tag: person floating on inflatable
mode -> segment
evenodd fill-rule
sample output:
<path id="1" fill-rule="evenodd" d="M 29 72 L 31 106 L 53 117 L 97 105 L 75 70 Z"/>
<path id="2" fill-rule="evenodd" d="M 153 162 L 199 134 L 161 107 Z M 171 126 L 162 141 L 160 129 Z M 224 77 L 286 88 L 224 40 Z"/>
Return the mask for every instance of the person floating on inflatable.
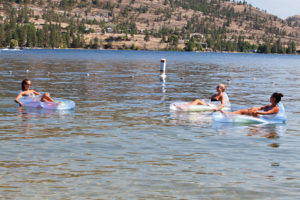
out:
<path id="1" fill-rule="evenodd" d="M 230 104 L 229 99 L 225 91 L 227 87 L 225 84 L 219 84 L 216 88 L 217 94 L 212 95 L 210 99 L 210 101 L 208 101 L 197 99 L 192 102 L 186 104 L 180 105 L 175 105 L 179 110 L 182 109 L 183 111 L 184 107 L 187 107 L 197 105 L 208 106 L 213 108 L 211 109 L 213 112 L 218 111 L 225 107 L 230 107 Z"/>
<path id="2" fill-rule="evenodd" d="M 265 106 L 259 107 L 253 107 L 248 109 L 244 109 L 232 112 L 227 112 L 221 111 L 222 113 L 227 114 L 234 114 L 247 115 L 255 117 L 259 117 L 259 115 L 271 115 L 279 113 L 280 109 L 278 105 L 278 104 L 283 96 L 283 94 L 281 93 L 276 93 L 276 92 L 272 94 L 270 98 L 270 102 L 271 104 Z"/>
<path id="3" fill-rule="evenodd" d="M 30 89 L 31 83 L 31 81 L 27 79 L 24 79 L 21 84 L 22 89 L 19 93 L 15 100 L 15 102 L 19 104 L 21 106 L 23 106 L 23 103 L 22 103 L 18 100 L 22 97 L 31 97 L 33 98 L 37 96 L 41 96 L 41 99 L 40 97 L 39 101 L 44 102 L 54 102 L 54 100 L 50 97 L 49 93 L 46 93 L 42 95 L 34 90 L 32 90 Z"/>

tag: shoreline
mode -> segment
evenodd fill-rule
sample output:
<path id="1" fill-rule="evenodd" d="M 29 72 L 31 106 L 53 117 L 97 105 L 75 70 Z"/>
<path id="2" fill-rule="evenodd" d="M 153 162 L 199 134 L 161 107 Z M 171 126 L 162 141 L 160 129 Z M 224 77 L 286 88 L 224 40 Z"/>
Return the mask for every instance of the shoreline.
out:
<path id="1" fill-rule="evenodd" d="M 158 49 L 160 50 L 144 49 L 137 50 L 133 49 L 106 49 L 100 48 L 102 49 L 83 48 L 29 48 L 25 47 L 27 48 L 0 48 L 0 51 L 14 51 L 33 50 L 87 50 L 106 51 L 155 51 L 178 52 L 182 52 L 201 53 L 219 53 L 224 54 L 228 53 L 235 54 L 241 53 L 239 54 L 253 54 L 274 55 L 300 55 L 300 51 L 295 53 L 291 54 L 267 53 L 248 52 L 226 51 L 187 51 L 181 50 L 183 51 L 175 50 L 170 50 Z"/>

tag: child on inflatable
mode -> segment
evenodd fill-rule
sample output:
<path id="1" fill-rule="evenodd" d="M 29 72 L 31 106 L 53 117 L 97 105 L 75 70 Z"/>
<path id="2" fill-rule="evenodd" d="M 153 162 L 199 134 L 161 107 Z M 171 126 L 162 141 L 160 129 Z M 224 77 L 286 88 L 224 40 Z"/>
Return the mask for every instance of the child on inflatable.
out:
<path id="1" fill-rule="evenodd" d="M 253 107 L 248 109 L 244 109 L 232 112 L 227 112 L 221 111 L 222 113 L 229 114 L 234 114 L 247 115 L 255 117 L 259 117 L 259 115 L 270 115 L 279 113 L 280 110 L 278 104 L 283 96 L 283 94 L 281 93 L 276 93 L 276 92 L 272 94 L 270 98 L 270 102 L 271 104 L 265 106 L 259 107 Z M 263 111 L 260 111 L 261 110 Z"/>
<path id="2" fill-rule="evenodd" d="M 20 98 L 24 96 L 31 97 L 35 97 L 37 95 L 42 95 L 34 90 L 30 90 L 31 82 L 30 80 L 26 79 L 24 79 L 21 84 L 22 92 L 21 90 L 15 100 L 15 102 L 19 104 L 20 106 L 24 106 L 23 105 L 19 100 Z M 46 94 L 43 94 L 40 100 L 42 102 L 54 102 L 54 100 L 50 97 L 49 93 L 44 93 Z"/>

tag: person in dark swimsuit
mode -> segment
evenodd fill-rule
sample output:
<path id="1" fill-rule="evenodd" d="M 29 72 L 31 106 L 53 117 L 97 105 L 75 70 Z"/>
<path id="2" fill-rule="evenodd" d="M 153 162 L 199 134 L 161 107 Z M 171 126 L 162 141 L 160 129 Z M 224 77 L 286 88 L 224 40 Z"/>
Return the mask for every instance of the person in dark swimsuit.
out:
<path id="1" fill-rule="evenodd" d="M 211 97 L 211 101 L 218 101 L 218 98 L 217 100 L 214 96 L 212 99 Z"/>
<path id="2" fill-rule="evenodd" d="M 20 91 L 17 97 L 16 96 L 15 102 L 19 104 L 20 106 L 24 106 L 23 105 L 19 100 L 22 96 L 29 96 L 33 97 L 37 95 L 42 95 L 34 90 L 30 90 L 31 82 L 30 80 L 26 79 L 24 79 L 21 84 L 22 91 Z M 40 100 L 42 102 L 54 102 L 54 100 L 50 97 L 49 93 L 44 93 L 46 94 L 43 94 Z"/>
<path id="3" fill-rule="evenodd" d="M 224 98 L 223 91 L 224 93 L 227 87 L 225 84 L 219 84 L 216 88 L 217 94 L 215 94 L 212 96 L 211 96 L 210 100 L 215 102 L 220 101 L 221 103 L 222 104 L 217 107 L 218 108 L 213 109 L 213 111 L 217 111 L 222 109 L 225 105 L 226 103 L 226 99 Z M 208 105 L 210 104 L 203 101 L 199 100 L 201 99 L 198 99 L 194 100 L 194 101 L 184 105 L 190 106 L 188 105 Z"/>
<path id="4" fill-rule="evenodd" d="M 267 115 L 276 114 L 279 112 L 279 108 L 277 104 L 280 102 L 283 95 L 282 93 L 276 93 L 276 92 L 272 94 L 270 98 L 270 102 L 271 104 L 265 106 L 259 107 L 253 107 L 248 109 L 244 109 L 232 112 L 226 112 L 220 111 L 223 113 L 228 114 L 226 113 L 235 114 L 248 115 L 252 116 L 257 117 L 260 115 Z"/>

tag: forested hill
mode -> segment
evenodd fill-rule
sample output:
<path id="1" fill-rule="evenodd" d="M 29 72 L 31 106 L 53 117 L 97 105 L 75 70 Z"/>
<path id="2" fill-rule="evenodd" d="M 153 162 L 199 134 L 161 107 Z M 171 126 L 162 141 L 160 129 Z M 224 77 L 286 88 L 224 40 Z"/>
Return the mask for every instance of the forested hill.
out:
<path id="1" fill-rule="evenodd" d="M 300 43 L 300 21 L 293 18 L 284 20 L 256 8 L 244 1 L 214 0 L 85 0 L 17 0 L 13 1 L 7 0 L 0 0 L 0 47 L 4 47 L 55 48 L 85 48 L 130 49 L 173 50 L 198 51 L 227 51 L 273 53 L 295 53 Z"/>

